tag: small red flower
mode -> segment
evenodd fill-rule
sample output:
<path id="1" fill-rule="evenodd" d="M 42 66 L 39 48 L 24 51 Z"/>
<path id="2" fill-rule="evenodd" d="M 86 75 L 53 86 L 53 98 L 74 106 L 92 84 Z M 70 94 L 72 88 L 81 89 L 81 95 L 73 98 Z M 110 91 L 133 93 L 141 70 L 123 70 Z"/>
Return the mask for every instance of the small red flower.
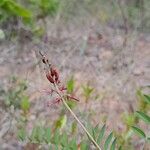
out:
<path id="1" fill-rule="evenodd" d="M 47 75 L 46 76 L 48 80 L 52 83 L 54 83 L 54 80 L 49 72 L 45 74 Z"/>
<path id="2" fill-rule="evenodd" d="M 45 65 L 47 68 L 46 67 L 47 73 L 46 71 L 46 76 L 49 81 L 49 82 L 53 84 L 53 88 L 55 88 L 50 91 L 49 90 L 49 94 L 52 95 L 54 92 L 59 96 L 54 99 L 56 100 L 53 100 L 53 102 L 47 104 L 47 106 L 51 106 L 52 104 L 56 104 L 61 102 L 62 101 L 62 97 L 61 99 L 60 94 L 65 98 L 67 98 L 67 100 L 72 100 L 79 101 L 78 99 L 71 95 L 69 95 L 66 93 L 63 92 L 66 91 L 67 93 L 67 88 L 63 85 L 58 84 L 60 83 L 59 74 L 58 70 L 51 65 L 46 57 L 40 52 L 40 53 L 42 57 L 42 61 Z M 58 88 L 55 87 L 57 86 Z"/>

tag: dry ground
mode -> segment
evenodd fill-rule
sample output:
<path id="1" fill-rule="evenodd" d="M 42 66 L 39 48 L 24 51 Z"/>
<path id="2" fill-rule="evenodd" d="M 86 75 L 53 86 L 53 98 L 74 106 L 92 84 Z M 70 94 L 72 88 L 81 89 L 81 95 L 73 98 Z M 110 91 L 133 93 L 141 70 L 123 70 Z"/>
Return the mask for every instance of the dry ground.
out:
<path id="1" fill-rule="evenodd" d="M 28 81 L 28 93 L 32 103 L 32 107 L 29 118 L 29 123 L 28 127 L 29 129 L 33 126 L 33 122 L 40 120 L 43 120 L 43 122 L 55 120 L 59 114 L 59 107 L 45 109 L 44 103 L 45 99 L 50 99 L 39 91 L 41 91 L 48 88 L 48 84 L 44 74 L 43 67 L 40 62 L 40 57 L 37 51 L 41 50 L 48 56 L 54 65 L 58 67 L 61 73 L 61 76 L 64 82 L 73 75 L 74 75 L 76 83 L 77 95 L 81 99 L 76 109 L 77 115 L 84 110 L 84 99 L 81 92 L 80 85 L 88 83 L 94 87 L 96 92 L 100 95 L 100 99 L 96 100 L 91 99 L 88 105 L 89 108 L 93 113 L 91 118 L 93 123 L 101 122 L 105 115 L 107 115 L 107 123 L 109 127 L 117 130 L 124 126 L 120 122 L 120 114 L 124 112 L 130 112 L 132 107 L 136 109 L 136 97 L 135 95 L 136 89 L 142 86 L 148 85 L 150 81 L 150 35 L 139 33 L 136 31 L 132 31 L 128 36 L 128 41 L 125 47 L 122 46 L 124 39 L 123 31 L 119 29 L 115 29 L 110 27 L 103 27 L 98 23 L 95 22 L 91 24 L 90 23 L 81 25 L 76 25 L 72 24 L 66 25 L 55 24 L 55 25 L 49 23 L 48 28 L 48 38 L 43 40 L 35 40 L 31 41 L 27 39 L 21 43 L 15 42 L 17 41 L 11 42 L 5 41 L 0 43 L 0 87 L 3 89 L 7 89 L 9 83 L 8 80 L 13 74 Z M 0 149 L 21 149 L 21 145 L 17 142 L 15 133 L 16 129 L 16 119 L 20 112 L 16 110 L 12 113 L 0 106 Z M 8 130 L 10 127 L 10 119 L 11 121 L 11 128 L 9 132 Z M 3 101 L 2 97 L 0 101 Z"/>

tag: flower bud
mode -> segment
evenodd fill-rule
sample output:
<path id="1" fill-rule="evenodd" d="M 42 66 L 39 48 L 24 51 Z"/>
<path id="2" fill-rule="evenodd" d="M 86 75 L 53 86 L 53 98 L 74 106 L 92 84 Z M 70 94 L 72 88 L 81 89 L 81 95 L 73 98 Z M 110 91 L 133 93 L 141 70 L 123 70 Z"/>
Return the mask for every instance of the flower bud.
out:
<path id="1" fill-rule="evenodd" d="M 46 76 L 48 80 L 52 83 L 54 83 L 54 81 L 52 77 L 48 72 L 46 75 Z"/>

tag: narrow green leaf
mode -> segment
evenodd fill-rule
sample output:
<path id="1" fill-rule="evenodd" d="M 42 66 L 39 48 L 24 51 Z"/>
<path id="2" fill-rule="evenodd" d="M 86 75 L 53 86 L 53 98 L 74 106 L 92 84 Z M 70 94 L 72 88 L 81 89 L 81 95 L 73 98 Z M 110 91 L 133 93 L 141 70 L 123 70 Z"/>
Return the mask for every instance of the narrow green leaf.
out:
<path id="1" fill-rule="evenodd" d="M 144 138 L 146 137 L 145 133 L 139 128 L 134 126 L 131 126 L 133 131 L 141 137 Z"/>
<path id="2" fill-rule="evenodd" d="M 144 94 L 144 99 L 149 105 L 150 103 L 150 95 L 148 95 Z"/>
<path id="3" fill-rule="evenodd" d="M 140 118 L 145 122 L 149 124 L 150 124 L 150 117 L 144 113 L 139 111 L 136 111 L 136 115 Z"/>
<path id="4" fill-rule="evenodd" d="M 72 93 L 74 91 L 75 81 L 73 77 L 73 75 L 70 80 L 67 81 L 67 89 L 68 93 Z"/>
<path id="5" fill-rule="evenodd" d="M 61 134 L 61 144 L 64 148 L 65 147 L 68 145 L 68 138 L 66 133 L 65 132 L 62 136 Z"/>
<path id="6" fill-rule="evenodd" d="M 96 140 L 98 132 L 99 125 L 97 124 L 95 128 L 92 128 L 92 135 L 94 139 L 95 140 Z"/>
<path id="7" fill-rule="evenodd" d="M 59 150 L 58 147 L 58 145 L 55 145 L 55 149 L 53 150 Z"/>
<path id="8" fill-rule="evenodd" d="M 112 143 L 112 144 L 110 148 L 110 150 L 115 150 L 117 138 L 115 138 Z"/>
<path id="9" fill-rule="evenodd" d="M 53 143 L 55 144 L 59 144 L 60 142 L 60 135 L 58 130 L 56 130 L 53 137 Z"/>
<path id="10" fill-rule="evenodd" d="M 97 143 L 100 144 L 104 136 L 105 131 L 106 129 L 106 125 L 103 125 L 103 126 L 100 131 L 97 139 Z"/>
<path id="11" fill-rule="evenodd" d="M 60 129 L 64 128 L 64 127 L 66 124 L 67 120 L 67 116 L 65 115 L 61 116 L 60 116 L 57 121 L 56 120 L 55 127 L 56 129 Z"/>
<path id="12" fill-rule="evenodd" d="M 42 142 L 44 139 L 44 129 L 40 126 L 39 125 L 36 129 L 36 139 L 38 142 Z"/>
<path id="13" fill-rule="evenodd" d="M 6 0 L 5 5 L 7 5 L 8 9 L 13 13 L 18 16 L 25 18 L 31 18 L 32 14 L 29 10 L 23 7 L 19 4 L 15 2 L 12 0 Z"/>
<path id="14" fill-rule="evenodd" d="M 30 108 L 30 104 L 29 97 L 28 96 L 24 96 L 22 99 L 21 104 L 21 109 L 25 112 L 27 112 Z"/>
<path id="15" fill-rule="evenodd" d="M 147 140 L 149 143 L 150 141 L 150 137 L 147 137 L 146 141 Z"/>
<path id="16" fill-rule="evenodd" d="M 111 132 L 107 138 L 104 145 L 104 150 L 108 150 L 109 145 L 113 137 L 113 132 Z"/>
<path id="17" fill-rule="evenodd" d="M 26 136 L 26 132 L 25 129 L 20 129 L 18 132 L 18 138 L 22 141 L 24 141 L 27 135 Z"/>
<path id="18" fill-rule="evenodd" d="M 73 139 L 69 142 L 69 146 L 71 150 L 77 150 L 78 148 L 76 142 L 76 141 L 77 140 Z"/>
<path id="19" fill-rule="evenodd" d="M 51 135 L 51 129 L 49 127 L 45 129 L 45 139 L 46 143 L 50 143 Z"/>
<path id="20" fill-rule="evenodd" d="M 78 122 L 74 121 L 71 126 L 71 134 L 75 134 L 77 130 L 77 123 Z"/>
<path id="21" fill-rule="evenodd" d="M 35 126 L 32 130 L 32 132 L 29 138 L 31 142 L 35 142 L 36 140 L 35 136 L 36 138 L 36 128 Z"/>
<path id="22" fill-rule="evenodd" d="M 122 146 L 120 146 L 118 150 L 122 150 Z"/>
<path id="23" fill-rule="evenodd" d="M 86 142 L 81 142 L 80 146 L 80 150 L 89 150 L 89 144 Z"/>

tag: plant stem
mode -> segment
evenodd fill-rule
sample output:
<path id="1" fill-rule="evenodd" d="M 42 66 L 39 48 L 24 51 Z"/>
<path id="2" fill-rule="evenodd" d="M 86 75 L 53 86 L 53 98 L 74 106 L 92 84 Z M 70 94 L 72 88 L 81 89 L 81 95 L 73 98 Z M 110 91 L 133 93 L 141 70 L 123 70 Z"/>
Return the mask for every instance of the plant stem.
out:
<path id="1" fill-rule="evenodd" d="M 63 95 L 60 93 L 58 88 L 56 84 L 54 84 L 54 85 L 56 89 L 57 93 L 60 97 L 61 98 L 64 105 L 68 110 L 74 118 L 80 125 L 84 131 L 85 131 L 89 138 L 98 150 L 102 150 L 101 149 L 90 133 L 88 131 L 82 123 L 78 118 L 76 115 L 71 109 L 66 102 Z"/>

